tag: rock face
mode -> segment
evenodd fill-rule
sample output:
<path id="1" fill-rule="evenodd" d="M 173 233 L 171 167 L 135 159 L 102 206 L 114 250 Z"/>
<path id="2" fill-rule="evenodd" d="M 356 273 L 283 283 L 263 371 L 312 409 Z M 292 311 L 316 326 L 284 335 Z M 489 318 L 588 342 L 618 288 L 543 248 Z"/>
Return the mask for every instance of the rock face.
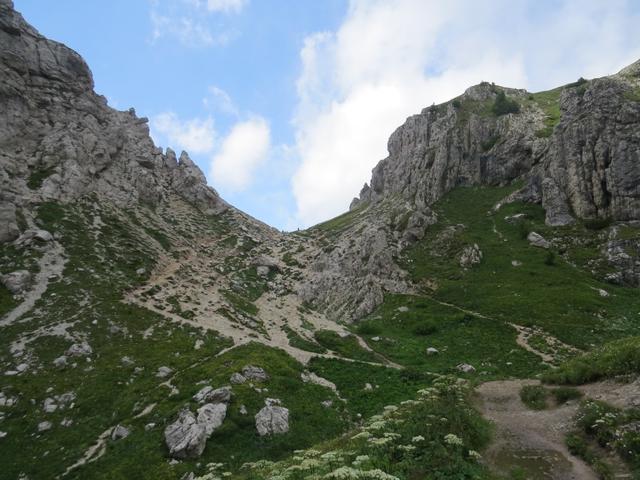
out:
<path id="1" fill-rule="evenodd" d="M 528 92 L 502 88 L 486 83 L 472 87 L 456 100 L 424 109 L 420 114 L 411 117 L 393 133 L 388 144 L 389 155 L 374 168 L 370 184 L 364 187 L 352 207 L 381 200 L 396 195 L 411 202 L 418 211 L 432 204 L 453 188 L 460 185 L 501 185 L 518 178 L 526 178 L 529 198 L 542 202 L 547 212 L 547 222 L 551 225 L 564 225 L 572 221 L 571 212 L 581 218 L 611 218 L 617 220 L 640 219 L 640 103 L 629 98 L 629 93 L 637 89 L 640 82 L 636 63 L 616 75 L 566 87 L 559 96 L 560 122 L 552 131 L 544 132 L 545 113 L 540 107 L 521 108 L 520 113 L 496 116 L 482 116 L 474 113 L 474 107 L 493 101 L 500 90 L 523 105 L 528 96 Z"/>
<path id="2" fill-rule="evenodd" d="M 204 425 L 198 423 L 193 413 L 188 410 L 182 410 L 175 422 L 167 426 L 164 432 L 166 444 L 172 457 L 181 459 L 190 458 L 198 458 L 202 453 L 206 445 L 207 435 L 206 429 Z"/>
<path id="3" fill-rule="evenodd" d="M 17 213 L 31 204 L 48 200 L 67 202 L 93 192 L 123 207 L 141 202 L 154 206 L 176 193 L 207 212 L 220 212 L 228 207 L 215 191 L 207 186 L 204 175 L 185 152 L 177 160 L 174 152 L 168 149 L 164 152 L 152 143 L 146 118 L 138 118 L 133 110 L 118 111 L 109 107 L 105 98 L 94 93 L 92 74 L 84 61 L 76 52 L 61 44 L 44 38 L 13 9 L 12 2 L 2 1 L 0 5 L 0 84 L 0 243 L 15 240 L 19 233 Z"/>

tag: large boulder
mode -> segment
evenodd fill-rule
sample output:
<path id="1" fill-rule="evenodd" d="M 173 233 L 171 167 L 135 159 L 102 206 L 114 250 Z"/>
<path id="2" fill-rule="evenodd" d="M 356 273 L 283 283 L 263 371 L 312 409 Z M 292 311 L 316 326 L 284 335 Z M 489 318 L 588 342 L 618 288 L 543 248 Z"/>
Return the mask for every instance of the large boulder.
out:
<path id="1" fill-rule="evenodd" d="M 68 348 L 66 352 L 66 356 L 88 356 L 92 354 L 92 349 L 90 345 L 86 342 L 82 342 L 80 343 L 76 343 L 72 345 Z"/>
<path id="2" fill-rule="evenodd" d="M 286 408 L 278 405 L 274 405 L 275 402 L 267 402 L 267 405 L 260 410 L 255 416 L 256 428 L 260 436 L 282 434 L 289 431 L 289 410 Z"/>
<path id="3" fill-rule="evenodd" d="M 476 265 L 480 263 L 483 257 L 483 253 L 482 252 L 477 244 L 473 244 L 464 248 L 461 253 L 459 259 L 459 263 L 461 267 L 466 268 Z"/>
<path id="4" fill-rule="evenodd" d="M 205 428 L 207 438 L 219 427 L 221 426 L 226 416 L 227 409 L 227 405 L 223 403 L 207 403 L 198 409 L 197 414 L 197 423 Z"/>
<path id="5" fill-rule="evenodd" d="M 164 432 L 165 442 L 169 450 L 171 456 L 178 459 L 195 458 L 199 457 L 205 449 L 207 437 L 206 429 L 204 425 L 198 423 L 195 416 L 191 411 L 185 409 L 180 412 L 176 421 L 166 427 Z"/>
<path id="6" fill-rule="evenodd" d="M 19 270 L 0 276 L 0 281 L 11 293 L 16 294 L 23 292 L 31 281 L 31 274 L 26 270 Z"/>

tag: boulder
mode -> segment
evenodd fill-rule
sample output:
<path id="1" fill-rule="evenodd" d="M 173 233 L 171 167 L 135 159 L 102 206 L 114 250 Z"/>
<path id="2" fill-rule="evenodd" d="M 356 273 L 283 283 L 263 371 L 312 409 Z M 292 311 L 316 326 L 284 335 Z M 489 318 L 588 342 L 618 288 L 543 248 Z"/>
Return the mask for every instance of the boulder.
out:
<path id="1" fill-rule="evenodd" d="M 53 241 L 54 239 L 53 235 L 49 232 L 45 230 L 39 229 L 28 229 L 15 241 L 15 245 L 19 247 L 25 247 L 40 243 L 41 244 L 45 244 Z"/>
<path id="2" fill-rule="evenodd" d="M 285 407 L 273 405 L 267 405 L 260 410 L 255 416 L 256 428 L 260 436 L 283 434 L 289 431 L 289 410 Z"/>
<path id="3" fill-rule="evenodd" d="M 531 245 L 536 247 L 548 249 L 550 247 L 550 243 L 539 234 L 535 232 L 530 232 L 527 237 L 527 239 Z"/>
<path id="4" fill-rule="evenodd" d="M 169 450 L 169 454 L 174 458 L 181 459 L 200 457 L 206 445 L 207 435 L 206 430 L 204 425 L 198 424 L 196 418 L 193 413 L 186 409 L 180 412 L 176 421 L 167 426 L 164 432 L 165 442 Z"/>
<path id="5" fill-rule="evenodd" d="M 0 279 L 1 283 L 13 294 L 18 294 L 24 291 L 27 287 L 31 280 L 31 275 L 29 271 L 25 270 L 19 270 L 1 276 Z"/>
<path id="6" fill-rule="evenodd" d="M 262 368 L 251 365 L 248 365 L 243 368 L 242 373 L 245 379 L 249 380 L 262 382 L 263 381 L 267 381 L 269 378 L 268 374 Z"/>
<path id="7" fill-rule="evenodd" d="M 157 373 L 156 372 L 156 377 L 161 378 L 165 378 L 170 375 L 173 371 L 171 368 L 165 366 L 161 366 L 160 368 L 159 366 Z"/>
<path id="8" fill-rule="evenodd" d="M 426 354 L 430 356 L 439 354 L 439 350 L 433 347 L 428 347 L 426 350 Z"/>
<path id="9" fill-rule="evenodd" d="M 231 387 L 227 386 L 216 389 L 210 386 L 206 386 L 193 396 L 193 400 L 199 403 L 209 402 L 210 403 L 228 403 L 231 399 L 232 394 Z"/>
<path id="10" fill-rule="evenodd" d="M 65 355 L 63 355 L 53 360 L 53 365 L 58 368 L 62 368 L 66 366 L 67 364 L 67 356 Z"/>
<path id="11" fill-rule="evenodd" d="M 219 427 L 221 426 L 226 416 L 227 409 L 227 405 L 223 403 L 208 403 L 197 409 L 197 423 L 205 428 L 207 438 Z"/>
<path id="12" fill-rule="evenodd" d="M 50 430 L 52 427 L 52 423 L 49 421 L 42 421 L 44 422 L 40 422 L 37 427 L 38 431 L 38 432 L 42 432 Z"/>

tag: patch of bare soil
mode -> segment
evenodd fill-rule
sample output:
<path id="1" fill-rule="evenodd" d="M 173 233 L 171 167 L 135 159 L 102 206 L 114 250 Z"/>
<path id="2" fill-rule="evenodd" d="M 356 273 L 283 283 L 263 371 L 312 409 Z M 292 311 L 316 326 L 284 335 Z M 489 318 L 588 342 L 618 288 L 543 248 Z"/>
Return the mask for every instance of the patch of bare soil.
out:
<path id="1" fill-rule="evenodd" d="M 578 402 L 573 401 L 543 410 L 531 410 L 521 402 L 519 394 L 523 385 L 534 385 L 540 382 L 533 380 L 488 381 L 477 388 L 478 406 L 483 416 L 493 422 L 496 428 L 494 441 L 485 454 L 485 459 L 489 466 L 498 473 L 506 475 L 518 472 L 520 478 L 562 480 L 595 480 L 599 478 L 587 464 L 570 453 L 565 444 L 565 437 L 574 427 L 574 418 L 578 409 Z M 602 400 L 620 407 L 629 407 L 640 403 L 640 382 L 622 384 L 611 381 L 606 381 L 579 387 L 586 397 Z"/>

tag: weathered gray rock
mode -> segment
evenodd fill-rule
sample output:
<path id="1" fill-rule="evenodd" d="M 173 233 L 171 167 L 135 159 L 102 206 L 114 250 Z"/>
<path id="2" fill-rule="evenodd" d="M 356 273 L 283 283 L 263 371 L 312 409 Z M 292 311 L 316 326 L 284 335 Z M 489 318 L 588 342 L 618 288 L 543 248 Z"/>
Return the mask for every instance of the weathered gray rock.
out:
<path id="1" fill-rule="evenodd" d="M 58 357 L 55 359 L 53 361 L 54 366 L 58 368 L 62 368 L 66 366 L 67 364 L 68 357 L 65 355 L 61 355 L 63 356 Z"/>
<path id="2" fill-rule="evenodd" d="M 0 243 L 10 242 L 18 238 L 20 231 L 17 224 L 16 209 L 14 204 L 6 202 L 0 202 Z"/>
<path id="3" fill-rule="evenodd" d="M 463 373 L 473 373 L 477 370 L 471 365 L 466 363 L 462 363 L 458 365 L 457 364 L 456 369 L 459 371 Z"/>
<path id="4" fill-rule="evenodd" d="M 535 232 L 530 232 L 527 237 L 527 239 L 531 245 L 536 247 L 548 249 L 550 247 L 550 243 L 539 234 Z"/>
<path id="5" fill-rule="evenodd" d="M 482 261 L 483 256 L 482 252 L 477 244 L 473 244 L 464 248 L 460 254 L 459 258 L 459 262 L 460 266 L 464 268 L 468 268 L 478 264 Z"/>
<path id="6" fill-rule="evenodd" d="M 207 437 L 205 426 L 197 423 L 196 418 L 193 413 L 188 410 L 182 410 L 175 421 L 166 427 L 164 432 L 165 442 L 169 450 L 169 454 L 174 458 L 180 459 L 193 458 L 199 457 L 205 449 Z"/>
<path id="7" fill-rule="evenodd" d="M 251 365 L 246 365 L 242 370 L 242 374 L 246 380 L 262 382 L 267 381 L 269 377 L 265 370 L 260 367 L 255 366 Z"/>
<path id="8" fill-rule="evenodd" d="M 114 427 L 111 433 L 111 439 L 115 441 L 118 440 L 123 439 L 129 436 L 131 431 L 127 428 L 121 425 L 116 425 L 118 426 Z"/>
<path id="9" fill-rule="evenodd" d="M 255 416 L 256 428 L 260 436 L 282 434 L 289 431 L 289 410 L 285 407 L 274 405 L 267 405 L 260 410 Z"/>
<path id="10" fill-rule="evenodd" d="M 162 366 L 158 368 L 156 375 L 156 377 L 161 378 L 165 378 L 169 376 L 173 371 L 170 367 L 164 366 Z"/>
<path id="11" fill-rule="evenodd" d="M 92 347 L 86 342 L 82 342 L 80 343 L 76 343 L 72 345 L 67 350 L 65 355 L 69 357 L 82 356 L 90 356 L 93 352 Z"/>
<path id="12" fill-rule="evenodd" d="M 565 193 L 561 190 L 552 178 L 545 178 L 542 182 L 542 204 L 546 214 L 545 223 L 551 226 L 565 226 L 574 223 L 575 219 L 571 216 Z"/>
<path id="13" fill-rule="evenodd" d="M 40 422 L 37 427 L 39 433 L 40 432 L 44 432 L 50 430 L 52 427 L 52 423 L 49 421 L 42 421 L 44 422 Z"/>
<path id="14" fill-rule="evenodd" d="M 1 276 L 0 280 L 5 287 L 13 294 L 18 294 L 24 291 L 28 286 L 31 281 L 31 275 L 29 271 L 25 270 L 18 270 Z"/>
<path id="15" fill-rule="evenodd" d="M 247 380 L 243 375 L 237 372 L 236 372 L 231 375 L 231 376 L 229 380 L 231 384 L 242 384 L 246 382 Z"/>
<path id="16" fill-rule="evenodd" d="M 226 416 L 227 406 L 225 403 L 208 403 L 197 409 L 197 424 L 204 426 L 208 438 L 215 430 L 221 426 Z"/>
<path id="17" fill-rule="evenodd" d="M 426 354 L 430 356 L 436 355 L 439 354 L 439 350 L 433 347 L 428 347 L 426 350 Z"/>
<path id="18" fill-rule="evenodd" d="M 203 402 L 214 403 L 229 403 L 232 395 L 231 388 L 227 386 L 216 389 L 210 386 L 206 386 L 193 396 L 193 400 L 199 403 L 205 403 Z"/>
<path id="19" fill-rule="evenodd" d="M 49 232 L 45 230 L 39 229 L 28 229 L 15 241 L 15 245 L 20 247 L 24 247 L 36 244 L 43 244 L 54 241 L 53 235 Z"/>

